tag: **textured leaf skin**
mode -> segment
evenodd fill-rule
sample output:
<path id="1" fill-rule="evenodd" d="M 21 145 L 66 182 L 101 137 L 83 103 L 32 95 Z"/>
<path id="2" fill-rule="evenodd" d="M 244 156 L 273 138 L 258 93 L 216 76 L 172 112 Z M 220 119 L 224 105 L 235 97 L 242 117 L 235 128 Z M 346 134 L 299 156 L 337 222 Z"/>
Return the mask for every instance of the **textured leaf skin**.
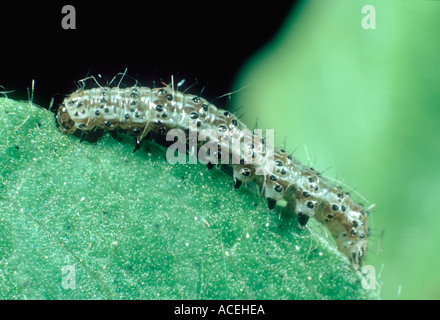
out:
<path id="1" fill-rule="evenodd" d="M 0 299 L 379 299 L 378 290 L 362 289 L 360 274 L 353 271 L 347 260 L 320 235 L 319 228 L 298 231 L 296 217 L 285 216 L 278 208 L 274 213 L 269 213 L 264 202 L 246 188 L 234 191 L 231 178 L 217 169 L 208 173 L 203 165 L 171 165 L 166 162 L 164 151 L 153 143 L 147 143 L 133 155 L 133 141 L 126 136 L 116 140 L 105 134 L 97 143 L 81 142 L 77 137 L 63 135 L 56 129 L 53 113 L 28 104 L 0 98 L 0 154 L 1 172 L 0 197 Z M 66 288 L 64 266 L 74 266 L 75 288 Z"/>

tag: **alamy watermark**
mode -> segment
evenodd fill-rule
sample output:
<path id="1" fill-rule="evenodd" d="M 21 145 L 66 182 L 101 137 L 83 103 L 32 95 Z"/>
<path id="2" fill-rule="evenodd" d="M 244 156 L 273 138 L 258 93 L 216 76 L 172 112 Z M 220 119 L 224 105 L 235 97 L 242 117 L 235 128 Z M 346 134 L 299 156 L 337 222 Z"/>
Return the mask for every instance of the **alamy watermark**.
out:
<path id="1" fill-rule="evenodd" d="M 364 267 L 363 265 L 361 272 L 363 276 L 362 279 L 362 288 L 365 289 L 370 289 L 375 290 L 376 288 L 376 271 L 373 265 L 366 265 Z"/>
<path id="2" fill-rule="evenodd" d="M 364 16 L 361 22 L 362 28 L 366 30 L 371 29 L 376 29 L 376 11 L 374 6 L 370 5 L 366 5 L 362 7 L 362 11 L 361 11 Z"/>
<path id="3" fill-rule="evenodd" d="M 76 8 L 72 5 L 64 5 L 61 10 L 61 12 L 64 16 L 62 17 L 61 24 L 62 28 L 66 30 L 72 29 L 76 29 Z M 371 29 L 376 29 L 376 8 L 372 5 L 364 5 L 361 11 L 364 16 L 361 22 L 362 28 L 366 30 Z"/>
<path id="4" fill-rule="evenodd" d="M 75 266 L 71 265 L 66 265 L 61 268 L 62 280 L 61 284 L 64 290 L 65 289 L 76 289 L 76 271 Z"/>
<path id="5" fill-rule="evenodd" d="M 167 161 L 171 164 L 194 164 L 198 163 L 207 164 L 239 164 L 243 165 L 250 164 L 259 164 L 258 168 L 254 174 L 263 175 L 272 170 L 274 165 L 274 129 L 266 129 L 264 138 L 262 129 L 251 130 L 247 129 L 242 130 L 234 129 L 229 130 L 223 125 L 218 130 L 214 129 L 203 129 L 199 130 L 197 127 L 197 121 L 190 121 L 189 126 L 189 130 L 172 129 L 167 132 L 166 141 L 173 142 L 167 149 L 166 156 Z"/>
<path id="6" fill-rule="evenodd" d="M 70 5 L 66 5 L 62 7 L 61 13 L 66 15 L 61 19 L 61 24 L 62 28 L 66 30 L 71 29 L 76 29 L 76 11 L 74 6 Z"/>

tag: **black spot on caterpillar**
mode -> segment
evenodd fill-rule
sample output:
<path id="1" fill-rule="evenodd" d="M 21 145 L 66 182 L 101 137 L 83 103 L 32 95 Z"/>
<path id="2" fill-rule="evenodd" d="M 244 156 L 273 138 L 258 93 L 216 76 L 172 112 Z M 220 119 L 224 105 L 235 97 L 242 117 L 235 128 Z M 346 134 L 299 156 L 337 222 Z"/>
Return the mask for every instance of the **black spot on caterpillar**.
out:
<path id="1" fill-rule="evenodd" d="M 234 114 L 217 107 L 201 97 L 180 92 L 171 87 L 151 88 L 139 86 L 124 88 L 116 87 L 99 87 L 91 89 L 79 89 L 65 98 L 56 115 L 57 125 L 63 134 L 72 134 L 76 132 L 89 133 L 97 129 L 102 129 L 111 131 L 120 130 L 136 137 L 136 150 L 142 140 L 150 134 L 162 136 L 174 129 L 179 129 L 186 133 L 193 129 L 195 124 L 195 130 L 210 129 L 214 136 L 208 137 L 212 140 L 218 142 L 217 135 L 233 137 L 248 129 Z M 367 222 L 368 210 L 352 199 L 348 193 L 335 186 L 318 172 L 302 164 L 295 158 L 283 150 L 274 148 L 271 166 L 264 166 L 258 162 L 249 162 L 242 160 L 243 152 L 229 147 L 228 156 L 239 158 L 238 163 L 224 164 L 220 153 L 210 155 L 229 168 L 235 181 L 234 187 L 238 189 L 244 183 L 253 182 L 260 187 L 271 211 L 278 205 L 284 204 L 287 210 L 297 215 L 299 228 L 304 228 L 311 216 L 326 226 L 336 240 L 339 251 L 346 255 L 355 269 L 359 269 L 366 254 L 368 239 L 368 229 Z M 208 169 L 212 168 L 214 161 L 207 163 Z M 265 174 L 256 174 L 260 170 Z"/>

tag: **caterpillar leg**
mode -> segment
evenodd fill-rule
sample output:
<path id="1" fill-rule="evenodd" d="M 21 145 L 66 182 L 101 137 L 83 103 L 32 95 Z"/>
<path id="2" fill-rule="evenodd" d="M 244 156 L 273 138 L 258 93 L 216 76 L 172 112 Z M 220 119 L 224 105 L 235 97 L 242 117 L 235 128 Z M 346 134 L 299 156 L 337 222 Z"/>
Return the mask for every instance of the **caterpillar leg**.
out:
<path id="1" fill-rule="evenodd" d="M 113 139 L 118 140 L 118 133 L 114 130 L 110 130 L 108 131 Z"/>
<path id="2" fill-rule="evenodd" d="M 135 138 L 135 146 L 132 152 L 133 153 L 137 151 L 141 146 L 141 140 L 137 138 Z"/>
<path id="3" fill-rule="evenodd" d="M 237 179 L 233 179 L 235 180 L 234 187 L 235 189 L 239 189 L 241 187 L 242 183 L 242 181 Z"/>
<path id="4" fill-rule="evenodd" d="M 86 140 L 89 134 L 89 132 L 81 131 L 80 138 L 80 143 L 81 143 L 85 140 Z"/>
<path id="5" fill-rule="evenodd" d="M 308 220 L 309 220 L 310 216 L 303 212 L 299 212 L 297 216 L 298 218 L 298 226 L 300 229 L 304 229 L 307 224 Z"/>
<path id="6" fill-rule="evenodd" d="M 269 197 L 265 200 L 267 200 L 268 208 L 270 211 L 274 210 L 275 207 L 277 202 L 275 199 Z"/>

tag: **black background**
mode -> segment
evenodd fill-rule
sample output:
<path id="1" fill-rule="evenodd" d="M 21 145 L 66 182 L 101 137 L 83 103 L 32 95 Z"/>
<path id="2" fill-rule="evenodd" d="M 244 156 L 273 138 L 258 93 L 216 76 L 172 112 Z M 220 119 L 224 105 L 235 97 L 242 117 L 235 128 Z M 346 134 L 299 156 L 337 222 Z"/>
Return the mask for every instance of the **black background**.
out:
<path id="1" fill-rule="evenodd" d="M 35 80 L 34 102 L 41 106 L 48 106 L 51 98 L 55 97 L 55 104 L 60 103 L 65 96 L 77 88 L 76 81 L 91 75 L 102 75 L 100 82 L 103 86 L 118 73 L 128 68 L 128 74 L 147 86 L 160 85 L 161 80 L 169 84 L 171 75 L 178 81 L 186 79 L 186 86 L 197 81 L 196 91 L 205 87 L 204 96 L 209 99 L 231 91 L 231 82 L 244 61 L 274 36 L 286 17 L 297 5 L 297 1 L 208 1 L 96 1 L 18 2 L 2 5 L 0 23 L 1 36 L 0 41 L 0 84 L 7 90 L 15 90 L 9 97 L 20 100 L 28 100 L 27 89 L 31 87 L 31 81 Z M 63 5 L 72 4 L 76 10 L 76 30 L 64 30 L 61 25 Z"/>

